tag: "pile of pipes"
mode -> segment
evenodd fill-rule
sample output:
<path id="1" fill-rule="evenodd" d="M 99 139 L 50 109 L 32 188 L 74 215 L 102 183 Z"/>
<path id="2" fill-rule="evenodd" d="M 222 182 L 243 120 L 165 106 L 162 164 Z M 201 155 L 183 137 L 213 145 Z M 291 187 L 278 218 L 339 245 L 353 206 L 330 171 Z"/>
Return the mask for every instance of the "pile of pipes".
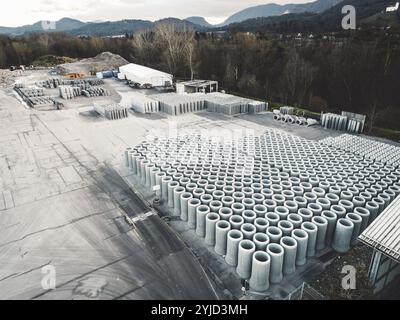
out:
<path id="1" fill-rule="evenodd" d="M 344 253 L 357 243 L 359 234 L 400 194 L 400 169 L 393 166 L 376 161 L 314 141 L 308 140 L 276 130 L 270 129 L 260 137 L 248 136 L 221 141 L 195 134 L 179 136 L 167 139 L 156 139 L 125 150 L 125 164 L 147 189 L 155 193 L 169 209 L 172 215 L 179 217 L 225 260 L 228 265 L 235 267 L 240 278 L 249 280 L 251 289 L 261 292 L 267 291 L 270 284 L 280 283 L 284 276 L 292 274 L 309 259 L 331 248 L 340 253 Z"/>
<path id="2" fill-rule="evenodd" d="M 60 86 L 71 86 L 76 87 L 84 85 L 95 86 L 97 86 L 104 85 L 104 81 L 100 79 L 95 78 L 81 79 L 75 79 L 75 80 L 56 78 L 50 78 L 50 79 L 36 83 L 38 86 L 50 89 L 58 88 Z"/>
<path id="3" fill-rule="evenodd" d="M 160 103 L 146 95 L 134 92 L 129 92 L 129 94 L 124 94 L 123 96 L 120 104 L 139 113 L 156 113 L 160 112 Z"/>
<path id="4" fill-rule="evenodd" d="M 326 113 L 321 115 L 321 125 L 326 128 L 335 130 L 351 132 L 352 133 L 361 133 L 363 129 L 364 121 L 353 118 L 350 119 L 347 115 L 341 115 L 330 113 Z"/>
<path id="5" fill-rule="evenodd" d="M 280 107 L 280 114 L 285 115 L 293 115 L 294 113 L 295 108 L 293 107 L 287 106 L 283 106 L 285 107 Z"/>
<path id="6" fill-rule="evenodd" d="M 268 103 L 263 102 L 259 101 L 254 101 L 249 103 L 249 110 L 248 110 L 250 114 L 257 114 L 263 112 L 268 111 Z"/>
<path id="7" fill-rule="evenodd" d="M 240 97 L 219 92 L 216 92 L 205 95 L 206 104 L 206 108 L 211 112 L 215 112 L 224 114 L 229 116 L 234 115 L 240 114 L 249 113 L 249 104 L 255 102 L 255 101 Z M 262 110 L 265 106 L 265 104 L 260 107 Z"/>
<path id="8" fill-rule="evenodd" d="M 106 118 L 110 120 L 116 120 L 126 118 L 128 117 L 128 108 L 124 107 L 120 105 L 109 105 L 103 106 L 105 105 L 94 104 L 94 110 L 101 115 Z"/>
<path id="9" fill-rule="evenodd" d="M 53 98 L 49 97 L 43 97 L 45 96 L 41 97 L 32 97 L 28 99 L 28 105 L 32 107 L 33 108 L 38 108 L 42 109 L 47 108 L 53 109 L 55 104 L 55 100 Z"/>
<path id="10" fill-rule="evenodd" d="M 111 93 L 107 90 L 103 88 L 95 88 L 89 87 L 83 90 L 82 91 L 82 95 L 84 95 L 86 97 L 92 97 L 105 96 L 109 96 L 110 94 Z"/>
<path id="11" fill-rule="evenodd" d="M 188 94 L 168 93 L 163 94 L 155 94 L 148 97 L 159 102 L 160 111 L 164 112 L 170 115 L 177 116 L 182 114 L 196 112 L 205 109 L 206 107 L 204 99 L 205 94 Z"/>
<path id="12" fill-rule="evenodd" d="M 82 89 L 79 87 L 61 86 L 59 86 L 59 88 L 60 96 L 64 99 L 72 99 L 78 96 L 82 95 Z"/>
<path id="13" fill-rule="evenodd" d="M 278 121 L 282 121 L 289 124 L 294 124 L 298 125 L 311 126 L 318 124 L 318 123 L 319 122 L 314 119 L 310 118 L 300 117 L 294 115 L 286 114 L 281 114 L 279 110 L 274 110 L 274 120 Z"/>
<path id="14" fill-rule="evenodd" d="M 44 96 L 44 91 L 43 89 L 31 88 L 23 88 L 23 87 L 19 89 L 23 95 L 27 97 L 40 97 Z"/>
<path id="15" fill-rule="evenodd" d="M 380 142 L 347 134 L 343 134 L 335 138 L 329 137 L 322 140 L 321 139 L 321 143 L 343 150 L 354 153 L 354 154 L 365 157 L 366 159 L 370 159 L 394 166 L 400 166 L 400 148 L 395 146 Z"/>

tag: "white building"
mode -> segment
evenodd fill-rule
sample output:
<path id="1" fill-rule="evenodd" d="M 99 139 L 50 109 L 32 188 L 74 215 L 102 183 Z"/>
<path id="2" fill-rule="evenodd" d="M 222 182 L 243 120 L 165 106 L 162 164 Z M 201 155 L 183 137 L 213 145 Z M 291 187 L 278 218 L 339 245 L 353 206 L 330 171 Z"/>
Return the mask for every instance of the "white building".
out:
<path id="1" fill-rule="evenodd" d="M 168 86 L 172 85 L 173 81 L 173 75 L 159 71 L 154 69 L 139 65 L 131 63 L 120 67 L 119 69 L 120 73 L 118 77 L 120 79 L 125 79 L 131 81 L 136 84 L 140 86 L 146 86 L 157 87 Z"/>
<path id="2" fill-rule="evenodd" d="M 399 2 L 397 2 L 395 6 L 389 7 L 386 8 L 386 12 L 394 12 L 398 10 L 399 8 Z"/>

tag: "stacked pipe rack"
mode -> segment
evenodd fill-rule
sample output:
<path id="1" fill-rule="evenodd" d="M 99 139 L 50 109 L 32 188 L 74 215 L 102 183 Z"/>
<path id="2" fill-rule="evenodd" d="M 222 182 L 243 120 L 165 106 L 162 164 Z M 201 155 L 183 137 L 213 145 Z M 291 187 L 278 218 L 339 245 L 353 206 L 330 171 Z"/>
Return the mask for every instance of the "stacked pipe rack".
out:
<path id="1" fill-rule="evenodd" d="M 14 89 L 29 107 L 34 108 L 42 108 L 40 109 L 48 108 L 53 108 L 55 104 L 55 100 L 51 97 L 47 96 L 45 96 L 44 90 L 41 88 L 25 88 L 23 84 L 15 84 Z"/>
<path id="2" fill-rule="evenodd" d="M 172 215 L 179 217 L 219 255 L 223 256 L 227 264 L 235 268 L 240 278 L 248 280 L 251 288 L 256 291 L 265 292 L 271 284 L 279 284 L 285 276 L 292 274 L 309 259 L 330 247 L 340 253 L 344 253 L 357 243 L 359 234 L 400 194 L 400 168 L 319 143 L 285 133 L 271 128 L 260 137 L 248 136 L 227 141 L 217 141 L 195 134 L 146 142 L 125 150 L 125 163 L 147 189 L 155 193 L 169 209 Z"/>

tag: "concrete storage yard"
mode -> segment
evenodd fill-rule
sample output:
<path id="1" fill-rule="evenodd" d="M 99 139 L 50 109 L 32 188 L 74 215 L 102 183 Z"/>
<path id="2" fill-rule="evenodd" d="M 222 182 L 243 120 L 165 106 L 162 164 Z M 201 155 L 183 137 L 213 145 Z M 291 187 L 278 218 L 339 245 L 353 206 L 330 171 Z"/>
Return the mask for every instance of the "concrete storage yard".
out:
<path id="1" fill-rule="evenodd" d="M 331 254 L 328 248 L 309 258 L 307 263 L 261 294 L 252 289 L 248 295 L 243 295 L 240 278 L 234 267 L 228 265 L 225 260 L 179 217 L 167 219 L 161 217 L 172 213 L 167 204 L 161 204 L 158 211 L 148 208 L 155 196 L 125 164 L 124 150 L 155 138 L 166 139 L 177 134 L 202 134 L 209 137 L 218 136 L 238 138 L 248 135 L 259 138 L 268 130 L 277 129 L 284 134 L 291 134 L 315 143 L 325 138 L 325 149 L 329 149 L 341 132 L 323 129 L 319 126 L 307 127 L 274 121 L 271 111 L 260 114 L 243 114 L 234 117 L 205 110 L 173 116 L 164 113 L 148 114 L 129 112 L 127 117 L 111 122 L 93 111 L 93 103 L 106 100 L 112 105 L 119 102 L 133 90 L 115 79 L 106 79 L 104 86 L 111 96 L 93 97 L 79 97 L 63 101 L 64 109 L 49 111 L 38 111 L 23 104 L 8 82 L 0 90 L 0 237 L 0 299 L 191 299 L 248 298 L 252 299 L 283 298 L 326 264 L 326 255 Z M 58 284 L 55 290 L 42 289 L 42 266 L 54 265 Z M 12 80 L 28 84 L 48 79 L 47 70 L 25 72 Z M 136 90 L 143 93 L 147 90 Z"/>

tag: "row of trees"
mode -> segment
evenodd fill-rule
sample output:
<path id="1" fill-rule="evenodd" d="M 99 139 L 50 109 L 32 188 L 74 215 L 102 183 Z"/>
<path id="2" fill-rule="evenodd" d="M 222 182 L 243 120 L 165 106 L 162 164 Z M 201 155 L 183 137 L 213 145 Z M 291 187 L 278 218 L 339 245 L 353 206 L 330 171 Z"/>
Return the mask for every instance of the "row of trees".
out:
<path id="1" fill-rule="evenodd" d="M 229 91 L 270 101 L 302 107 L 316 111 L 336 111 L 345 110 L 368 114 L 369 127 L 378 126 L 400 130 L 400 96 L 397 92 L 397 87 L 400 82 L 400 41 L 398 35 L 388 35 L 384 33 L 375 33 L 368 37 L 360 33 L 331 41 L 317 40 L 280 40 L 266 35 L 260 36 L 243 33 L 238 33 L 222 38 L 198 34 L 188 28 L 171 24 L 158 24 L 153 30 L 137 32 L 134 37 L 113 39 L 109 38 L 79 38 L 61 34 L 39 34 L 13 39 L 0 36 L 0 67 L 19 64 L 30 64 L 38 57 L 49 54 L 77 58 L 91 57 L 106 50 L 119 54 L 130 61 L 167 71 L 182 79 L 200 78 L 218 80 L 223 88 Z"/>

